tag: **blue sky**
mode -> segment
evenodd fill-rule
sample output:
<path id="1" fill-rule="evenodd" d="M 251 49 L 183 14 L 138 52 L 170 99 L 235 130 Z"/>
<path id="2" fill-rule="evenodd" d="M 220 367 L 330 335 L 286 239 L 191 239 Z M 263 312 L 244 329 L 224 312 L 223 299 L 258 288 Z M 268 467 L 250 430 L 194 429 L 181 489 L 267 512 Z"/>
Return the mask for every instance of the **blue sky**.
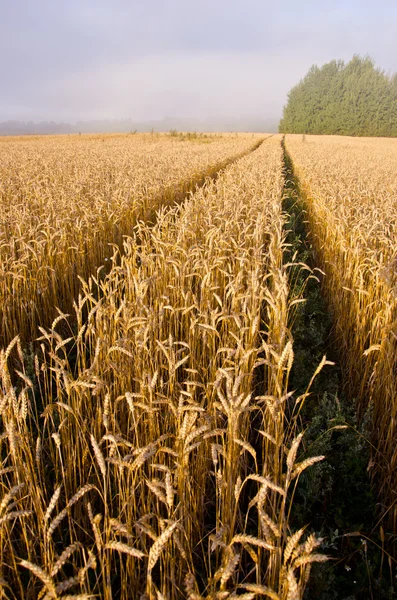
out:
<path id="1" fill-rule="evenodd" d="M 266 0 L 129 0 L 0 0 L 0 121 L 9 119 L 70 121 L 96 119 L 129 118 L 136 120 L 161 119 L 167 116 L 186 118 L 279 118 L 289 89 L 303 77 L 312 64 L 322 64 L 334 58 L 349 60 L 354 53 L 371 54 L 377 65 L 389 72 L 397 72 L 397 0 L 364 1 L 292 1 L 270 2 Z"/>

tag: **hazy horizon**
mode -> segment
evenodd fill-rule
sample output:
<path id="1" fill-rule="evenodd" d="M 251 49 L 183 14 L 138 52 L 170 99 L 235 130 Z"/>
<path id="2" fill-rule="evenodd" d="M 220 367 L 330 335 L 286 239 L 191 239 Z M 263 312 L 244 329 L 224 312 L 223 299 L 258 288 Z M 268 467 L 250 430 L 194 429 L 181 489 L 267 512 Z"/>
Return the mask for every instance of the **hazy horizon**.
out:
<path id="1" fill-rule="evenodd" d="M 238 118 L 227 120 L 220 118 L 202 120 L 198 119 L 179 119 L 175 117 L 167 117 L 158 120 L 136 121 L 129 119 L 93 120 L 70 122 L 46 121 L 23 121 L 16 120 L 0 121 L 0 136 L 8 135 L 37 134 L 87 133 L 136 132 L 140 133 L 153 131 L 162 133 L 174 130 L 181 132 L 193 131 L 210 133 L 219 132 L 262 132 L 275 133 L 278 129 L 278 120 L 274 119 L 248 118 L 244 119 Z"/>
<path id="2" fill-rule="evenodd" d="M 289 89 L 303 77 L 312 64 L 320 65 L 333 59 L 350 60 L 353 54 L 371 55 L 378 66 L 391 73 L 397 71 L 397 5 L 390 1 L 371 2 L 339 1 L 320 5 L 312 0 L 298 4 L 288 0 L 280 7 L 265 0 L 194 2 L 148 0 L 144 3 L 116 0 L 111 5 L 103 0 L 71 1 L 67 4 L 57 4 L 44 0 L 33 3 L 15 0 L 12 4 L 0 0 L 2 8 L 0 121 L 48 121 L 61 122 L 128 120 L 138 123 L 169 119 L 208 123 L 278 122 Z"/>

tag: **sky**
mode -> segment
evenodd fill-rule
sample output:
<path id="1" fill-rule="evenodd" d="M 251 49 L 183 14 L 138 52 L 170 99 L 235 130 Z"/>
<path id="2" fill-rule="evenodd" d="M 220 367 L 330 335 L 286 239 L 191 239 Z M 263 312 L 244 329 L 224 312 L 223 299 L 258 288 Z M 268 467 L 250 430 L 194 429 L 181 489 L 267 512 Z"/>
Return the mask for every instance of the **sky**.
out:
<path id="1" fill-rule="evenodd" d="M 366 1 L 272 0 L 0 0 L 0 120 L 66 121 L 110 119 L 154 120 L 169 117 L 188 119 L 279 119 L 290 88 L 304 76 L 312 64 L 320 65 L 333 59 L 350 60 L 353 54 L 370 55 L 378 66 L 390 73 L 397 71 L 397 0 Z"/>

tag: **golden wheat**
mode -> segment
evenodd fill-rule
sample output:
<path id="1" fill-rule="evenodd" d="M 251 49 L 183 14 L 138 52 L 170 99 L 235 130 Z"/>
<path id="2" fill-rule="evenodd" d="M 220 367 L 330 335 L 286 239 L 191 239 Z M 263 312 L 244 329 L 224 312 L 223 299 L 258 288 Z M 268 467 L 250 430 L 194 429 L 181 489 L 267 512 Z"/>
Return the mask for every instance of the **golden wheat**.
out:
<path id="1" fill-rule="evenodd" d="M 395 493 L 397 482 L 397 335 L 397 211 L 397 179 L 396 175 L 397 143 L 396 139 L 359 139 L 331 136 L 309 136 L 287 135 L 286 147 L 291 156 L 307 202 L 308 218 L 319 265 L 325 273 L 324 289 L 334 315 L 337 337 L 346 368 L 345 379 L 352 398 L 356 397 L 359 414 L 362 419 L 368 409 L 372 416 L 373 472 L 377 480 L 385 512 L 397 532 L 397 507 Z"/>
<path id="2" fill-rule="evenodd" d="M 216 181 L 209 180 L 182 205 L 160 208 L 152 225 L 141 220 L 124 242 L 123 253 L 116 250 L 111 270 L 103 277 L 93 276 L 83 283 L 71 318 L 61 312 L 49 329 L 41 328 L 40 347 L 32 363 L 20 357 L 16 372 L 9 367 L 19 351 L 17 340 L 2 354 L 1 448 L 0 483 L 5 506 L 15 492 L 19 509 L 29 511 L 18 522 L 18 536 L 8 522 L 0 527 L 0 577 L 23 597 L 27 587 L 32 598 L 45 593 L 50 597 L 64 598 L 72 587 L 75 597 L 130 598 L 200 598 L 253 597 L 302 598 L 312 561 L 324 559 L 312 553 L 318 544 L 313 535 L 299 545 L 303 532 L 290 532 L 290 484 L 311 462 L 297 462 L 299 449 L 298 407 L 305 397 L 294 399 L 287 386 L 293 361 L 293 346 L 289 323 L 295 301 L 288 286 L 288 267 L 284 264 L 283 159 L 280 136 L 274 136 L 251 153 L 225 169 Z M 20 417 L 23 394 L 29 398 L 24 419 Z"/>
<path id="3" fill-rule="evenodd" d="M 37 325 L 49 325 L 55 315 L 55 306 L 70 312 L 72 299 L 76 297 L 80 286 L 79 277 L 88 278 L 101 264 L 108 270 L 115 245 L 122 246 L 123 235 L 130 234 L 137 220 L 151 220 L 160 206 L 179 200 L 207 175 L 211 174 L 229 159 L 248 150 L 261 138 L 249 136 L 215 136 L 202 141 L 180 141 L 168 136 L 126 135 L 97 135 L 93 136 L 64 136 L 24 138 L 1 138 L 0 144 L 0 339 L 4 347 L 17 334 L 27 342 L 36 336 Z"/>

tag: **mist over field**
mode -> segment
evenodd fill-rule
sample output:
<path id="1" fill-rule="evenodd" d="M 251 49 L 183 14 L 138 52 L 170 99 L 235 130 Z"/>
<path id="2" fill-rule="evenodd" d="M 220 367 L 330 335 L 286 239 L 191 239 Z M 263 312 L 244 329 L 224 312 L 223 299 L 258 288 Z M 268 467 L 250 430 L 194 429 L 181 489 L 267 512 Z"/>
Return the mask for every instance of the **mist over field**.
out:
<path id="1" fill-rule="evenodd" d="M 278 119 L 250 118 L 235 118 L 225 119 L 217 118 L 201 120 L 197 119 L 166 117 L 158 120 L 136 121 L 129 119 L 114 119 L 92 120 L 72 122 L 40 121 L 41 122 L 11 120 L 0 123 L 0 135 L 43 134 L 64 134 L 81 133 L 144 132 L 154 131 L 159 132 L 168 132 L 172 130 L 183 131 L 210 132 L 228 131 L 235 132 L 264 132 L 275 133 L 278 129 Z"/>
<path id="2" fill-rule="evenodd" d="M 200 4 L 175 0 L 165 3 L 155 0 L 142 3 L 131 3 L 118 0 L 111 6 L 103 0 L 57 4 L 44 0 L 33 3 L 19 0 L 12 3 L 2 2 L 2 24 L 0 40 L 0 74 L 1 78 L 0 119 L 2 133 L 91 131 L 171 129 L 206 131 L 224 130 L 275 131 L 290 88 L 302 78 L 313 63 L 321 64 L 334 58 L 348 60 L 355 53 L 371 55 L 376 63 L 387 71 L 397 71 L 397 44 L 396 40 L 397 10 L 395 3 L 383 0 L 377 3 L 340 0 L 320 6 L 312 0 L 298 4 L 289 0 L 280 5 L 267 1 L 253 0 L 232 2 L 203 0 Z"/>

